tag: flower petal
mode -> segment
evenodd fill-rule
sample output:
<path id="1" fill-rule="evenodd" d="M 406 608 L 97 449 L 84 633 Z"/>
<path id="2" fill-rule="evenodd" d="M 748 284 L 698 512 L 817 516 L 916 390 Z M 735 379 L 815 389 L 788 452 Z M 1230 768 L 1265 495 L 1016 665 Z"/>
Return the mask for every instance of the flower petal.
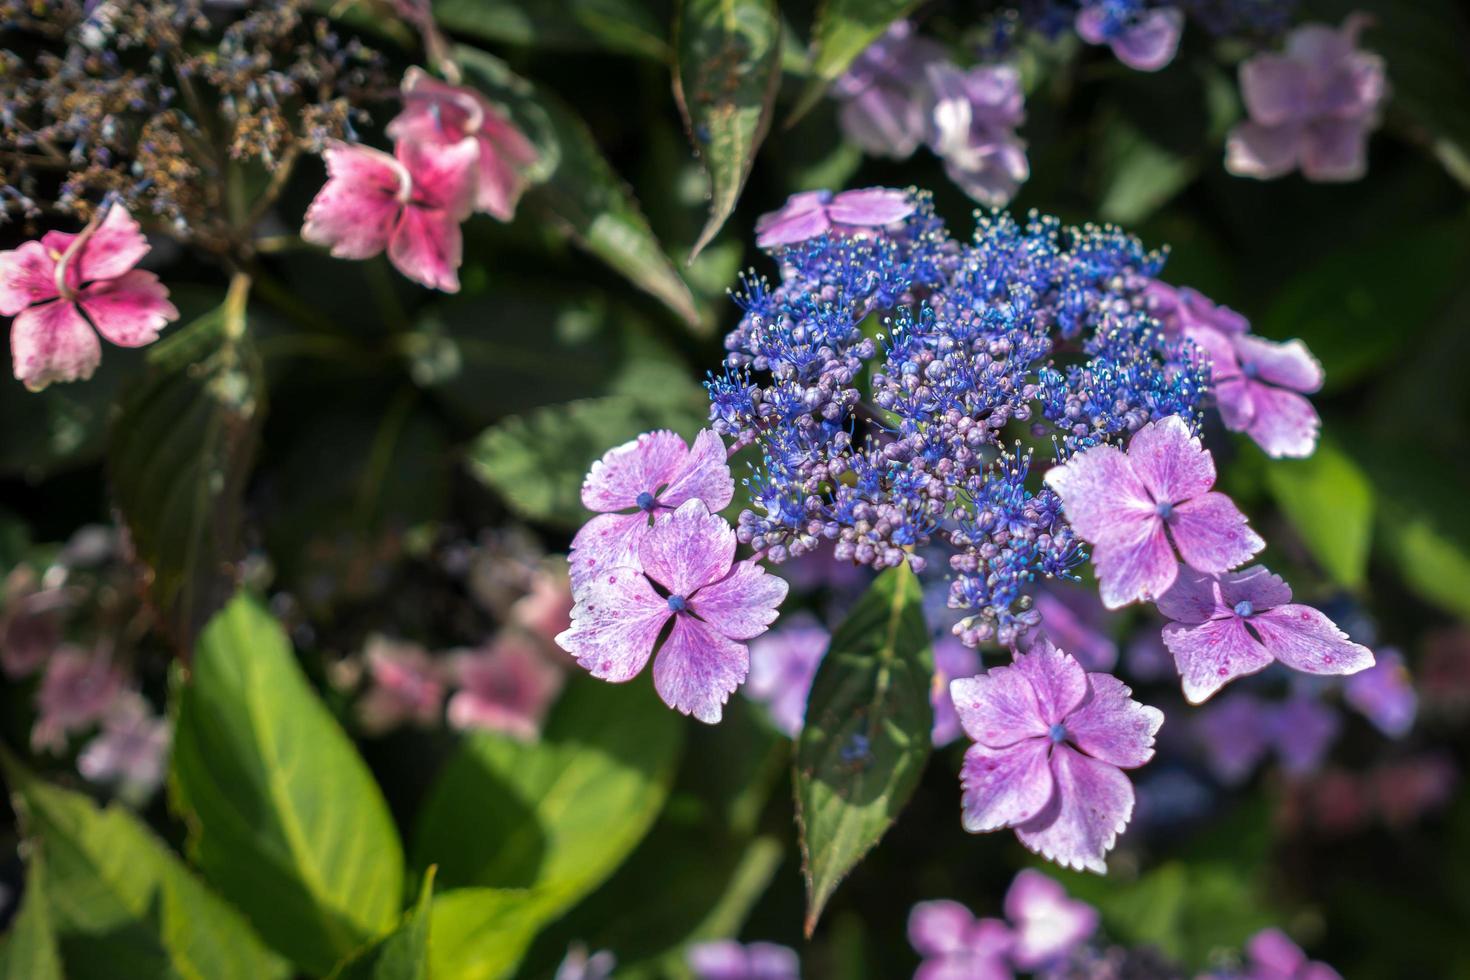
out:
<path id="1" fill-rule="evenodd" d="M 1211 492 L 1177 505 L 1166 522 L 1170 536 L 1186 563 L 1197 570 L 1216 573 L 1223 572 L 1244 562 L 1264 548 L 1265 542 L 1247 524 L 1247 519 L 1224 493 Z"/>
<path id="2" fill-rule="evenodd" d="M 1051 744 L 1046 738 L 1033 738 L 1002 749 L 996 749 L 976 742 L 967 749 L 961 769 L 962 797 L 962 825 L 968 833 L 981 833 L 1019 824 L 1033 817 L 1047 805 L 1053 794 L 1053 782 L 1048 760 Z"/>
<path id="3" fill-rule="evenodd" d="M 67 281 L 74 288 L 81 284 L 119 277 L 133 268 L 150 249 L 138 223 L 122 205 L 113 204 L 95 231 L 84 243 L 78 253 L 68 262 Z"/>
<path id="4" fill-rule="evenodd" d="M 1325 376 L 1322 366 L 1301 340 L 1279 343 L 1247 334 L 1231 337 L 1239 361 L 1248 371 L 1252 371 L 1264 382 L 1304 393 L 1311 393 L 1321 389 Z"/>
<path id="5" fill-rule="evenodd" d="M 14 250 L 0 251 L 0 316 L 14 316 L 30 306 L 58 297 L 55 281 L 55 261 L 41 241 L 27 241 Z"/>
<path id="6" fill-rule="evenodd" d="M 161 329 L 179 316 L 178 309 L 168 300 L 169 292 L 153 272 L 134 269 L 117 278 L 92 283 L 83 288 L 77 299 L 82 310 L 101 335 L 114 344 L 124 347 L 142 347 L 156 340 Z"/>
<path id="7" fill-rule="evenodd" d="M 672 632 L 655 659 L 653 671 L 655 688 L 667 705 L 704 723 L 714 724 L 721 720 L 723 705 L 746 677 L 749 667 L 749 654 L 746 645 L 720 635 L 703 622 L 686 614 L 676 615 Z"/>
<path id="8" fill-rule="evenodd" d="M 1049 724 L 1043 719 L 1034 689 L 1026 676 L 1016 666 L 1001 666 L 974 677 L 953 679 L 950 683 L 950 694 L 964 731 L 975 741 L 999 749 L 1027 739 L 1045 737 Z"/>
<path id="9" fill-rule="evenodd" d="M 949 953 L 965 950 L 969 931 L 976 921 L 974 915 L 963 904 L 948 900 L 934 900 L 917 903 L 909 914 L 907 931 L 910 944 L 922 957 L 939 956 Z"/>
<path id="10" fill-rule="evenodd" d="M 1309 400 L 1296 392 L 1252 382 L 1247 384 L 1251 406 L 1250 420 L 1246 426 L 1236 426 L 1221 412 L 1228 428 L 1238 431 L 1244 430 L 1272 458 L 1303 458 L 1311 455 L 1315 449 L 1320 428 L 1320 418 Z"/>
<path id="11" fill-rule="evenodd" d="M 1235 572 L 1224 574 L 1218 577 L 1221 605 L 1224 610 L 1231 610 L 1242 601 L 1250 602 L 1256 614 L 1290 602 L 1292 597 L 1291 589 L 1280 577 L 1272 573 L 1264 566 L 1257 565 Z"/>
<path id="12" fill-rule="evenodd" d="M 1073 745 L 1092 757 L 1122 768 L 1135 768 L 1148 762 L 1154 754 L 1154 738 L 1165 718 L 1160 710 L 1132 699 L 1130 688 L 1111 674 L 1095 672 L 1088 675 L 1089 694 L 1082 704 L 1065 718 L 1064 726 Z"/>
<path id="13" fill-rule="evenodd" d="M 789 585 L 783 578 L 770 574 L 753 560 L 736 563 L 727 576 L 698 590 L 690 600 L 690 609 L 722 635 L 739 640 L 746 640 L 761 635 L 777 617 L 777 609 L 786 596 Z"/>
<path id="14" fill-rule="evenodd" d="M 1186 566 L 1180 570 L 1173 585 L 1155 601 L 1159 612 L 1173 622 L 1197 625 L 1207 621 L 1228 607 L 1222 605 L 1217 586 L 1217 577 Z"/>
<path id="15" fill-rule="evenodd" d="M 606 568 L 618 565 L 639 566 L 638 547 L 650 525 L 646 513 L 639 512 L 632 514 L 599 514 L 590 519 L 578 532 L 571 543 L 570 574 L 574 587 L 589 575 Z"/>
<path id="16" fill-rule="evenodd" d="M 657 430 L 641 434 L 635 439 L 609 450 L 597 461 L 593 463 L 582 485 L 581 498 L 584 506 L 593 511 L 613 511 L 637 507 L 640 493 L 654 494 L 684 469 L 689 450 L 683 439 L 675 433 L 667 430 Z"/>
<path id="17" fill-rule="evenodd" d="M 723 518 L 709 513 L 700 501 L 690 500 L 673 512 L 662 515 L 643 537 L 639 547 L 640 563 L 647 575 L 675 595 L 687 598 L 697 590 L 722 578 L 730 571 L 736 547 L 735 532 Z"/>
<path id="18" fill-rule="evenodd" d="M 1156 507 L 1126 456 L 1115 446 L 1099 445 L 1073 456 L 1064 464 L 1052 467 L 1045 475 L 1044 482 L 1060 495 L 1066 516 L 1079 536 L 1092 543 L 1113 537 L 1132 538 L 1138 524 L 1153 521 Z"/>
<path id="19" fill-rule="evenodd" d="M 1110 47 L 1118 59 L 1135 70 L 1149 72 L 1161 70 L 1172 61 L 1177 51 L 1183 28 L 1184 16 L 1180 9 L 1173 7 L 1152 8 L 1139 15 L 1137 22 L 1111 41 Z"/>
<path id="20" fill-rule="evenodd" d="M 1053 750 L 1051 768 L 1056 787 L 1050 803 L 1032 819 L 1016 828 L 1017 837 L 1027 848 L 1065 867 L 1106 873 L 1105 855 L 1112 848 L 1131 817 L 1134 803 L 1134 791 L 1126 775 L 1117 767 L 1088 757 L 1063 744 Z"/>
<path id="21" fill-rule="evenodd" d="M 1250 117 L 1254 122 L 1266 126 L 1278 126 L 1301 118 L 1309 113 L 1311 107 L 1307 104 L 1308 86 L 1307 69 L 1297 61 L 1279 54 L 1265 53 L 1248 59 L 1240 64 L 1239 77 L 1241 96 Z"/>
<path id="22" fill-rule="evenodd" d="M 1173 656 L 1182 681 L 1183 692 L 1191 704 L 1200 704 L 1207 700 L 1232 679 L 1258 672 L 1273 663 L 1272 655 L 1252 637 L 1239 617 L 1232 615 L 1193 626 L 1177 623 L 1167 624 L 1163 630 L 1163 639 Z"/>
<path id="23" fill-rule="evenodd" d="M 332 256 L 345 259 L 367 259 L 387 248 L 410 184 L 409 174 L 392 156 L 370 147 L 333 141 L 322 151 L 329 178 L 308 207 L 301 235 L 305 241 L 330 247 Z"/>
<path id="24" fill-rule="evenodd" d="M 823 203 L 824 192 L 813 191 L 793 194 L 780 209 L 763 215 L 756 221 L 757 246 L 765 249 L 804 241 L 828 231 L 832 226 Z"/>
<path id="25" fill-rule="evenodd" d="M 827 209 L 830 220 L 835 223 L 874 227 L 886 225 L 906 218 L 916 210 L 917 205 L 907 191 L 880 187 L 872 187 L 844 191 L 835 195 Z"/>
<path id="26" fill-rule="evenodd" d="M 400 141 L 395 146 L 395 157 L 408 173 L 412 182 L 412 197 L 408 207 L 432 211 L 442 211 L 456 224 L 470 215 L 474 205 L 480 148 L 475 136 L 467 136 L 455 143 L 439 144 L 409 140 Z"/>
<path id="27" fill-rule="evenodd" d="M 1203 447 L 1186 422 L 1179 416 L 1169 416 L 1143 426 L 1128 442 L 1127 459 L 1138 478 L 1158 503 L 1176 504 L 1205 494 L 1215 484 L 1216 474 L 1212 456 Z"/>
<path id="28" fill-rule="evenodd" d="M 713 430 L 705 429 L 698 433 L 687 455 L 669 475 L 667 487 L 657 494 L 659 505 L 675 509 L 692 498 L 703 502 L 711 513 L 716 513 L 729 505 L 734 496 L 734 484 L 722 439 Z"/>
<path id="29" fill-rule="evenodd" d="M 1096 931 L 1099 921 L 1098 911 L 1085 902 L 1069 898 L 1061 885 L 1043 873 L 1032 869 L 1025 869 L 1017 874 L 1005 897 L 1005 915 L 1015 926 L 1015 939 L 1010 955 L 1016 967 L 1023 970 L 1034 971 L 1059 959 L 1084 941 Z"/>
<path id="30" fill-rule="evenodd" d="M 617 566 L 589 578 L 579 586 L 570 628 L 556 637 L 556 643 L 594 676 L 615 682 L 629 681 L 641 671 L 651 655 L 664 624 L 673 613 L 637 567 Z"/>
<path id="31" fill-rule="evenodd" d="M 1042 722 L 1048 727 L 1061 722 L 1082 703 L 1087 695 L 1088 687 L 1087 675 L 1076 659 L 1042 638 L 1030 646 L 1029 652 L 1016 654 L 1013 668 L 1024 676 L 1034 691 Z"/>
<path id="32" fill-rule="evenodd" d="M 1296 168 L 1303 142 L 1303 129 L 1297 124 L 1287 124 L 1272 127 L 1253 122 L 1244 122 L 1233 127 L 1227 136 L 1225 167 L 1228 172 L 1237 176 L 1267 179 L 1283 176 Z"/>
<path id="33" fill-rule="evenodd" d="M 1163 521 L 1155 517 L 1146 522 L 1135 525 L 1135 536 L 1132 540 L 1109 539 L 1095 545 L 1092 559 L 1099 583 L 1100 596 L 1107 609 L 1116 609 L 1135 601 L 1150 601 L 1163 594 L 1172 586 L 1178 571 L 1179 564 L 1165 531 Z"/>
<path id="34" fill-rule="evenodd" d="M 1249 621 L 1265 648 L 1280 661 L 1296 670 L 1317 674 L 1352 674 L 1372 666 L 1374 662 L 1372 651 L 1353 642 L 1325 615 L 1312 607 L 1296 604 L 1287 604 L 1252 617 Z"/>
<path id="35" fill-rule="evenodd" d="M 23 310 L 14 320 L 11 329 L 11 340 L 14 376 L 34 392 L 54 382 L 66 382 L 90 378 L 100 362 L 101 350 L 97 335 L 83 318 L 74 303 L 55 300 Z"/>

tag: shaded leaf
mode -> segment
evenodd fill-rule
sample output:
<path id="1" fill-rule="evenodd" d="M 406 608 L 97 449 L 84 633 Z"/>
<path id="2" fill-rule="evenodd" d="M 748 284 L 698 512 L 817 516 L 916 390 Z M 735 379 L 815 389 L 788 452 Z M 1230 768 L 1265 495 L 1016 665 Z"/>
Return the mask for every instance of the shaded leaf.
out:
<path id="1" fill-rule="evenodd" d="M 535 146 L 540 158 L 528 174 L 535 184 L 526 195 L 525 204 L 543 210 L 585 248 L 628 279 L 663 302 L 692 328 L 702 324 L 693 296 L 648 225 L 633 194 L 609 164 L 583 121 L 560 99 L 517 76 L 499 59 L 470 47 L 460 45 L 455 52 L 469 83 L 503 106 Z"/>
<path id="2" fill-rule="evenodd" d="M 46 893 L 67 974 L 73 980 L 198 980 L 257 980 L 286 977 L 292 972 L 288 964 L 263 946 L 243 917 L 208 889 L 129 811 L 116 803 L 101 809 L 87 797 L 41 782 L 2 749 L 0 755 L 23 828 L 46 865 Z"/>
<path id="3" fill-rule="evenodd" d="M 1372 486 L 1358 465 L 1333 444 L 1323 440 L 1309 459 L 1273 460 L 1264 470 L 1271 492 L 1323 570 L 1337 584 L 1348 589 L 1358 589 L 1364 584 L 1372 538 L 1375 500 Z"/>
<path id="4" fill-rule="evenodd" d="M 476 886 L 526 890 L 543 920 L 574 903 L 609 876 L 647 831 L 668 793 L 681 742 L 681 718 L 655 701 L 648 684 L 616 685 L 580 676 L 567 687 L 538 743 L 525 743 L 505 735 L 481 733 L 470 736 L 441 773 L 420 814 L 414 848 L 416 865 L 438 864 L 444 887 Z"/>
<path id="5" fill-rule="evenodd" d="M 179 686 L 172 780 L 179 810 L 188 818 L 192 853 L 211 881 L 246 913 L 270 944 L 313 973 L 322 973 L 395 923 L 403 894 L 403 851 L 382 795 L 355 748 L 306 681 L 282 628 L 254 599 L 241 594 L 210 622 L 200 637 L 190 682 Z"/>
<path id="6" fill-rule="evenodd" d="M 813 29 L 811 79 L 793 114 L 793 120 L 803 115 L 819 101 L 830 84 L 843 74 L 854 59 L 895 21 L 904 17 L 918 5 L 919 0 L 823 0 L 818 9 Z"/>
<path id="7" fill-rule="evenodd" d="M 63 973 L 49 908 L 44 873 L 45 861 L 38 850 L 29 857 L 22 902 L 0 946 L 0 980 L 61 980 Z"/>
<path id="8" fill-rule="evenodd" d="M 417 902 L 406 914 L 396 930 L 336 970 L 332 980 L 430 980 L 430 942 L 431 906 L 434 895 L 434 878 L 437 869 L 431 866 L 425 873 Z"/>
<path id="9" fill-rule="evenodd" d="M 931 749 L 932 711 L 929 700 L 933 664 L 918 580 L 906 563 L 879 576 L 835 632 L 815 679 L 795 757 L 795 794 L 808 897 L 805 931 L 810 936 L 823 909 L 839 882 L 882 837 L 915 789 Z"/>
<path id="10" fill-rule="evenodd" d="M 780 79 L 781 26 L 775 0 L 681 0 L 675 43 L 678 65 L 675 74 L 675 93 L 697 152 L 703 160 L 710 180 L 710 217 L 691 250 L 691 261 L 713 239 L 734 209 L 758 149 L 767 132 Z"/>
<path id="11" fill-rule="evenodd" d="M 1133 225 L 1145 220 L 1187 186 L 1198 171 L 1198 162 L 1180 155 L 1154 141 L 1121 116 L 1113 116 L 1103 128 L 1103 139 L 1099 145 L 1101 157 L 1099 169 L 1103 189 L 1099 204 L 1099 214 L 1102 219 L 1127 225 Z"/>
<path id="12" fill-rule="evenodd" d="M 148 353 L 148 374 L 127 392 L 112 427 L 108 456 L 110 483 L 137 556 L 150 569 L 149 596 L 162 615 L 180 649 L 187 653 L 204 621 L 227 600 L 235 585 L 231 564 L 241 554 L 242 495 L 255 453 L 262 416 L 264 390 L 259 367 L 245 335 L 244 293 L 237 284 L 225 304 L 157 343 Z"/>
<path id="13" fill-rule="evenodd" d="M 433 11 L 436 21 L 445 28 L 476 37 L 504 43 L 559 49 L 603 49 L 665 61 L 669 53 L 663 26 L 647 4 L 636 0 L 433 0 Z"/>

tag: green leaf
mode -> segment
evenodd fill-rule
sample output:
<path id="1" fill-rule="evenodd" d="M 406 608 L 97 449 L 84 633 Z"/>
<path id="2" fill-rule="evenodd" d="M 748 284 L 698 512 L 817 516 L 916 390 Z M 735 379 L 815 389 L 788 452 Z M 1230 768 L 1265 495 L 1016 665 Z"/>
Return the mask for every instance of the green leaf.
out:
<path id="1" fill-rule="evenodd" d="M 843 74 L 854 59 L 895 21 L 904 17 L 918 5 L 919 0 L 824 0 L 818 10 L 813 30 L 812 79 L 792 115 L 793 121 L 801 117 L 819 101 L 830 84 Z"/>
<path id="2" fill-rule="evenodd" d="M 39 851 L 30 855 L 21 907 L 15 916 L 0 948 L 0 980 L 62 980 L 63 974 L 49 907 L 44 874 L 45 861 Z"/>
<path id="3" fill-rule="evenodd" d="M 467 738 L 460 752 L 446 764 L 419 817 L 414 850 L 418 867 L 437 864 L 445 887 L 474 886 L 529 890 L 529 899 L 543 919 L 570 906 L 609 876 L 647 831 L 667 795 L 681 743 L 682 718 L 655 701 L 647 684 L 622 686 L 582 677 L 574 679 L 557 705 L 540 741 L 528 744 L 504 735 L 481 733 Z"/>
<path id="4" fill-rule="evenodd" d="M 669 54 L 662 24 L 646 4 L 635 0 L 434 0 L 433 13 L 439 26 L 474 37 L 511 44 L 570 50 L 602 49 L 664 61 Z"/>
<path id="5" fill-rule="evenodd" d="M 546 906 L 524 891 L 489 888 L 462 888 L 436 895 L 431 910 L 430 929 L 433 940 L 430 947 L 430 973 L 432 977 L 459 980 L 495 980 L 512 974 L 547 915 Z"/>
<path id="6" fill-rule="evenodd" d="M 171 335 L 149 350 L 147 375 L 127 392 L 114 422 L 108 452 L 108 470 L 113 491 L 137 555 L 152 571 L 148 592 L 180 649 L 188 652 L 200 627 L 234 591 L 230 566 L 239 556 L 243 489 L 253 461 L 263 412 L 264 385 L 245 333 L 243 288 L 235 286 L 225 304 Z"/>
<path id="7" fill-rule="evenodd" d="M 630 189 L 611 167 L 580 117 L 559 98 L 515 75 L 500 59 L 467 46 L 459 46 L 455 52 L 469 83 L 502 105 L 535 146 L 540 158 L 528 175 L 535 183 L 524 199 L 529 206 L 541 209 L 586 249 L 642 289 L 656 297 L 694 329 L 702 324 L 693 296 L 655 236 Z"/>
<path id="8" fill-rule="evenodd" d="M 710 183 L 710 217 L 691 250 L 691 262 L 716 235 L 734 209 L 751 168 L 756 153 L 767 132 L 780 79 L 781 26 L 775 0 L 681 0 L 675 39 L 678 60 L 674 91 L 697 152 L 703 158 Z"/>
<path id="9" fill-rule="evenodd" d="M 835 632 L 815 679 L 795 757 L 795 794 L 808 897 L 805 929 L 810 936 L 826 904 L 840 881 L 887 831 L 916 787 L 931 748 L 932 711 L 929 700 L 933 664 L 918 580 L 906 564 L 882 573 Z"/>
<path id="10" fill-rule="evenodd" d="M 1177 154 L 1151 139 L 1121 115 L 1113 115 L 1103 127 L 1104 136 L 1099 145 L 1101 157 L 1099 169 L 1104 189 L 1099 204 L 1099 215 L 1105 220 L 1132 226 L 1145 220 L 1187 186 L 1194 178 L 1198 169 L 1197 161 Z"/>
<path id="11" fill-rule="evenodd" d="M 525 517 L 574 529 L 589 517 L 580 500 L 580 485 L 592 462 L 609 449 L 653 428 L 669 428 L 691 438 L 704 421 L 706 401 L 701 391 L 676 371 L 658 370 L 638 374 L 648 383 L 640 395 L 620 394 L 547 407 L 503 420 L 483 432 L 467 456 L 471 473 L 498 492 L 514 510 Z"/>
<path id="12" fill-rule="evenodd" d="M 437 869 L 431 866 L 425 873 L 417 902 L 406 914 L 396 930 L 334 971 L 332 980 L 430 980 L 430 932 L 434 879 Z"/>
<path id="13" fill-rule="evenodd" d="M 1275 460 L 1263 468 L 1271 492 L 1323 570 L 1337 585 L 1354 590 L 1364 586 L 1372 538 L 1375 500 L 1372 485 L 1357 464 L 1333 444 L 1323 440 L 1309 459 Z"/>
<path id="14" fill-rule="evenodd" d="M 381 792 L 354 747 L 306 681 L 282 627 L 253 599 L 241 594 L 210 622 L 200 637 L 190 682 L 179 685 L 172 779 L 178 807 L 189 824 L 192 853 L 211 881 L 246 913 L 271 945 L 311 972 L 322 973 L 394 924 L 404 894 L 402 848 Z"/>
<path id="15" fill-rule="evenodd" d="M 1405 584 L 1427 601 L 1459 617 L 1470 619 L 1470 551 L 1463 542 L 1452 539 L 1430 514 L 1399 511 L 1400 516 L 1385 521 L 1391 553 L 1396 560 Z"/>
<path id="16" fill-rule="evenodd" d="M 46 866 L 46 895 L 68 975 L 73 980 L 257 980 L 287 977 L 289 965 L 261 944 L 243 917 L 209 890 L 131 812 L 116 804 L 100 809 L 85 796 L 43 783 L 1 749 L 0 755 L 22 826 Z"/>

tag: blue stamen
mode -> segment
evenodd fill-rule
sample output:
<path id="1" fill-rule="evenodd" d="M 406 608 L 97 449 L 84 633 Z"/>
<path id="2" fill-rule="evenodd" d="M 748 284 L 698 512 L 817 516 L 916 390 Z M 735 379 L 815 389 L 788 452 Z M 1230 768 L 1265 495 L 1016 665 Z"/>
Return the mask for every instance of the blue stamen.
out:
<path id="1" fill-rule="evenodd" d="M 1173 504 L 1169 502 L 1161 502 L 1156 505 L 1156 510 L 1159 516 L 1166 520 L 1171 516 L 1174 508 Z"/>
<path id="2" fill-rule="evenodd" d="M 1234 605 L 1234 611 L 1237 615 L 1243 618 L 1247 618 L 1253 615 L 1254 609 L 1252 602 L 1249 600 L 1242 600 Z"/>
<path id="3" fill-rule="evenodd" d="M 644 511 L 652 511 L 656 502 L 655 498 L 651 492 L 645 491 L 640 493 L 636 499 L 636 503 L 639 508 Z"/>
<path id="4" fill-rule="evenodd" d="M 1063 741 L 1067 738 L 1068 732 L 1064 725 L 1060 723 L 1056 723 L 1051 726 L 1048 732 L 1049 737 L 1053 743 L 1059 743 Z"/>
<path id="5" fill-rule="evenodd" d="M 675 594 L 668 597 L 667 602 L 669 609 L 676 613 L 685 611 L 687 607 L 687 601 L 684 596 Z"/>

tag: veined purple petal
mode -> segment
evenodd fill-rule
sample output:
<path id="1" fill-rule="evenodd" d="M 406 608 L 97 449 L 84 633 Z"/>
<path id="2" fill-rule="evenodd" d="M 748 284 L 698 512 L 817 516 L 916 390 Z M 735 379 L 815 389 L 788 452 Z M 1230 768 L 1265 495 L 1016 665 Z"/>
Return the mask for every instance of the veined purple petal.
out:
<path id="1" fill-rule="evenodd" d="M 556 642 L 594 676 L 615 682 L 628 681 L 637 675 L 648 661 L 662 628 L 673 613 L 664 599 L 657 595 L 642 572 L 634 567 L 618 566 L 604 569 L 579 584 L 573 609 L 571 627 L 556 638 Z"/>
<path id="2" fill-rule="evenodd" d="M 644 535 L 639 545 L 640 563 L 645 573 L 675 596 L 687 599 L 697 590 L 724 577 L 730 571 L 736 547 L 735 532 L 725 520 L 709 512 L 700 500 L 690 500 L 671 513 L 663 514 Z"/>
<path id="3" fill-rule="evenodd" d="M 973 740 L 998 750 L 1027 739 L 1045 737 L 1049 724 L 1043 718 L 1034 688 L 1028 678 L 1014 665 L 994 668 L 975 677 L 954 679 L 950 683 L 951 697 L 963 728 Z"/>
<path id="4" fill-rule="evenodd" d="M 721 634 L 737 640 L 746 640 L 761 635 L 777 617 L 777 609 L 787 594 L 788 585 L 784 579 L 769 573 L 754 561 L 745 561 L 735 564 L 727 576 L 698 590 L 690 600 L 690 609 Z"/>
<path id="5" fill-rule="evenodd" d="M 747 675 L 749 668 L 749 654 L 746 645 L 727 638 L 693 616 L 681 613 L 676 615 L 673 630 L 655 658 L 653 672 L 655 688 L 667 705 L 704 723 L 715 724 L 721 719 L 723 706 Z"/>
<path id="6" fill-rule="evenodd" d="M 1227 496 L 1218 492 L 1211 492 L 1176 505 L 1167 521 L 1170 536 L 1186 564 L 1201 571 L 1220 573 L 1241 564 L 1264 548 L 1266 542 L 1247 525 L 1247 519 Z"/>
<path id="7" fill-rule="evenodd" d="M 1126 775 L 1117 767 L 1091 758 L 1062 743 L 1053 749 L 1051 763 L 1055 789 L 1049 804 L 1032 819 L 1016 827 L 1017 837 L 1027 848 L 1065 867 L 1106 873 L 1105 855 L 1112 848 L 1131 817 L 1134 803 L 1134 791 Z"/>
<path id="8" fill-rule="evenodd" d="M 1112 445 L 1099 445 L 1076 455 L 1063 464 L 1052 468 L 1045 473 L 1044 482 L 1060 496 L 1066 516 L 1079 536 L 1092 543 L 1111 538 L 1132 539 L 1138 526 L 1153 522 L 1157 516 L 1154 502 L 1122 451 Z"/>
<path id="9" fill-rule="evenodd" d="M 1170 623 L 1163 628 L 1163 640 L 1173 655 L 1181 677 L 1184 694 L 1191 704 L 1200 704 L 1207 700 L 1230 680 L 1263 670 L 1273 662 L 1271 654 L 1249 634 L 1242 619 L 1233 615 L 1196 625 Z"/>
<path id="10" fill-rule="evenodd" d="M 906 218 L 916 210 L 917 205 L 907 191 L 878 187 L 842 191 L 835 195 L 827 208 L 828 215 L 834 223 L 872 227 L 883 226 Z"/>
<path id="11" fill-rule="evenodd" d="M 1312 607 L 1296 604 L 1287 604 L 1252 617 L 1249 622 L 1271 654 L 1293 669 L 1316 674 L 1352 674 L 1373 666 L 1373 653 L 1364 646 L 1352 642 L 1327 616 Z"/>
<path id="12" fill-rule="evenodd" d="M 962 798 L 962 823 L 967 832 L 980 833 L 1020 824 L 1035 816 L 1048 804 L 1053 792 L 1049 757 L 1052 751 L 1051 743 L 1045 738 L 1031 738 L 1002 749 L 994 749 L 976 742 L 967 749 L 961 770 Z"/>
<path id="13" fill-rule="evenodd" d="M 1154 516 L 1135 525 L 1135 535 L 1132 539 L 1110 538 L 1095 544 L 1092 558 L 1099 582 L 1099 592 L 1106 608 L 1116 609 L 1135 601 L 1150 601 L 1163 594 L 1172 586 L 1179 568 L 1179 564 L 1160 518 Z"/>
<path id="14" fill-rule="evenodd" d="M 581 497 L 584 506 L 593 511 L 610 511 L 627 510 L 639 506 L 640 494 L 647 493 L 653 495 L 677 476 L 686 472 L 689 450 L 683 439 L 675 433 L 667 430 L 654 430 L 640 435 L 635 439 L 609 450 L 591 466 L 582 486 Z"/>
<path id="15" fill-rule="evenodd" d="M 1034 691 L 1042 722 L 1049 727 L 1062 721 L 1084 701 L 1088 691 L 1087 675 L 1075 658 L 1057 648 L 1045 639 L 1038 639 L 1027 652 L 1017 654 L 1012 668 L 1026 678 Z"/>
<path id="16" fill-rule="evenodd" d="M 1119 679 L 1109 674 L 1095 672 L 1088 675 L 1089 693 L 1080 706 L 1066 716 L 1063 724 L 1068 738 L 1078 749 L 1092 757 L 1122 768 L 1137 768 L 1152 759 L 1154 738 L 1165 718 L 1161 711 L 1133 700 L 1131 690 Z"/>
<path id="17" fill-rule="evenodd" d="M 733 498 L 734 484 L 726 458 L 725 448 L 719 434 L 706 428 L 698 433 L 688 455 L 669 475 L 667 487 L 656 494 L 659 505 L 668 508 L 676 508 L 692 498 L 702 501 L 711 513 L 716 513 L 728 506 Z"/>
<path id="18" fill-rule="evenodd" d="M 976 921 L 974 915 L 963 904 L 948 900 L 933 900 L 916 904 L 910 912 L 907 931 L 910 944 L 922 957 L 938 956 L 968 949 L 969 933 Z"/>
<path id="19" fill-rule="evenodd" d="M 1177 416 L 1170 416 L 1144 426 L 1135 433 L 1128 444 L 1127 461 L 1154 501 L 1160 504 L 1174 505 L 1204 495 L 1214 485 L 1216 474 L 1212 456 L 1202 446 L 1185 421 Z"/>

